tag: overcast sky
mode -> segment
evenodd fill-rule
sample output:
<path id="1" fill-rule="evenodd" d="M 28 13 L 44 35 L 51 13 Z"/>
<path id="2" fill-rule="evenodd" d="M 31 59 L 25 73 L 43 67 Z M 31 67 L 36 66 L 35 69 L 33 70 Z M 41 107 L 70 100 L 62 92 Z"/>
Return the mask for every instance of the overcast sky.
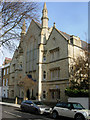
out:
<path id="1" fill-rule="evenodd" d="M 86 40 L 87 35 L 88 37 L 88 2 L 46 2 L 46 5 L 48 10 L 49 26 L 50 27 L 52 27 L 54 22 L 56 23 L 56 28 L 71 35 L 79 36 L 81 40 L 87 41 Z M 5 56 L 0 57 L 0 66 L 5 58 L 6 57 L 12 58 L 11 57 L 14 55 L 6 51 Z M 43 3 L 40 2 L 41 9 L 40 10 L 40 15 L 42 16 Z"/>

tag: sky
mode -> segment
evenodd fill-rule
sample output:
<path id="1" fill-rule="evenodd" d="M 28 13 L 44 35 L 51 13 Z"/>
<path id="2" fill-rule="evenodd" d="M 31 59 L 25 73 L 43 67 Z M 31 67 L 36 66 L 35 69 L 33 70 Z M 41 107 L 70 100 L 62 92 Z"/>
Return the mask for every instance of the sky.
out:
<path id="1" fill-rule="evenodd" d="M 88 2 L 46 2 L 46 4 L 48 12 L 49 23 L 49 27 L 52 27 L 54 22 L 56 23 L 56 28 L 71 35 L 79 36 L 81 40 L 87 41 L 86 40 L 88 36 Z M 14 53 L 9 53 L 9 51 L 5 51 L 5 54 L 4 55 L 0 57 L 0 65 L 2 64 L 6 56 L 7 57 L 12 58 L 13 54 Z M 40 17 L 42 16 L 43 2 L 40 2 Z"/>
<path id="2" fill-rule="evenodd" d="M 54 21 L 56 24 L 56 28 L 58 28 L 58 29 L 71 35 L 79 36 L 82 39 L 80 40 L 84 40 L 86 39 L 85 36 L 86 32 L 88 35 L 88 2 L 84 3 L 86 2 L 47 2 L 46 4 L 48 11 L 49 23 L 49 27 L 53 26 Z M 43 4 L 42 7 L 43 9 Z"/>

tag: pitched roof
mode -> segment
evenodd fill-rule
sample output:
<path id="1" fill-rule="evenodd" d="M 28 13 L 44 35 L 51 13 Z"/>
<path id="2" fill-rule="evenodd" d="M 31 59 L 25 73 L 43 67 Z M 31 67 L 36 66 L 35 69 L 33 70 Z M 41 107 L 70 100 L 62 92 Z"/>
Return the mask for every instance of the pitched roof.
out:
<path id="1" fill-rule="evenodd" d="M 68 39 L 70 39 L 70 36 L 72 36 L 62 31 L 59 31 Z"/>
<path id="2" fill-rule="evenodd" d="M 70 39 L 70 36 L 72 36 L 64 32 L 57 29 L 57 30 L 63 34 L 67 39 Z M 42 28 L 40 23 L 33 20 L 40 28 Z M 48 29 L 50 29 L 49 26 Z"/>

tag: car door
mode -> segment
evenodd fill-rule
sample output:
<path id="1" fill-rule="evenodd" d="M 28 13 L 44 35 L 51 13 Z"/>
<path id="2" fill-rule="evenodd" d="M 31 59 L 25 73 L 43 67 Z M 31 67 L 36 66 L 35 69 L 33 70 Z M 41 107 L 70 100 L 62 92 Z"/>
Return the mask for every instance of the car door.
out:
<path id="1" fill-rule="evenodd" d="M 67 104 L 63 106 L 62 113 L 63 116 L 71 118 L 74 118 L 75 113 L 72 108 L 72 104 L 68 103 L 65 103 Z"/>
<path id="2" fill-rule="evenodd" d="M 25 102 L 24 105 L 23 105 L 25 110 L 28 111 L 28 102 Z"/>
<path id="3" fill-rule="evenodd" d="M 64 116 L 62 115 L 63 113 L 63 103 L 57 103 L 56 108 L 58 112 L 59 116 Z"/>
<path id="4" fill-rule="evenodd" d="M 30 112 L 34 112 L 34 107 L 33 103 L 28 103 L 28 111 Z"/>

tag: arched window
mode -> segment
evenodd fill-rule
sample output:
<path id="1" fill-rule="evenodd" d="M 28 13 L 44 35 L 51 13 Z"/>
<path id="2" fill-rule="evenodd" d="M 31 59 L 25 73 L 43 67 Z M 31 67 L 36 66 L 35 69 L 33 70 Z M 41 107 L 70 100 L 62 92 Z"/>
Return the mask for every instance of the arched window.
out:
<path id="1" fill-rule="evenodd" d="M 44 71 L 43 74 L 43 79 L 46 80 L 46 71 Z"/>

